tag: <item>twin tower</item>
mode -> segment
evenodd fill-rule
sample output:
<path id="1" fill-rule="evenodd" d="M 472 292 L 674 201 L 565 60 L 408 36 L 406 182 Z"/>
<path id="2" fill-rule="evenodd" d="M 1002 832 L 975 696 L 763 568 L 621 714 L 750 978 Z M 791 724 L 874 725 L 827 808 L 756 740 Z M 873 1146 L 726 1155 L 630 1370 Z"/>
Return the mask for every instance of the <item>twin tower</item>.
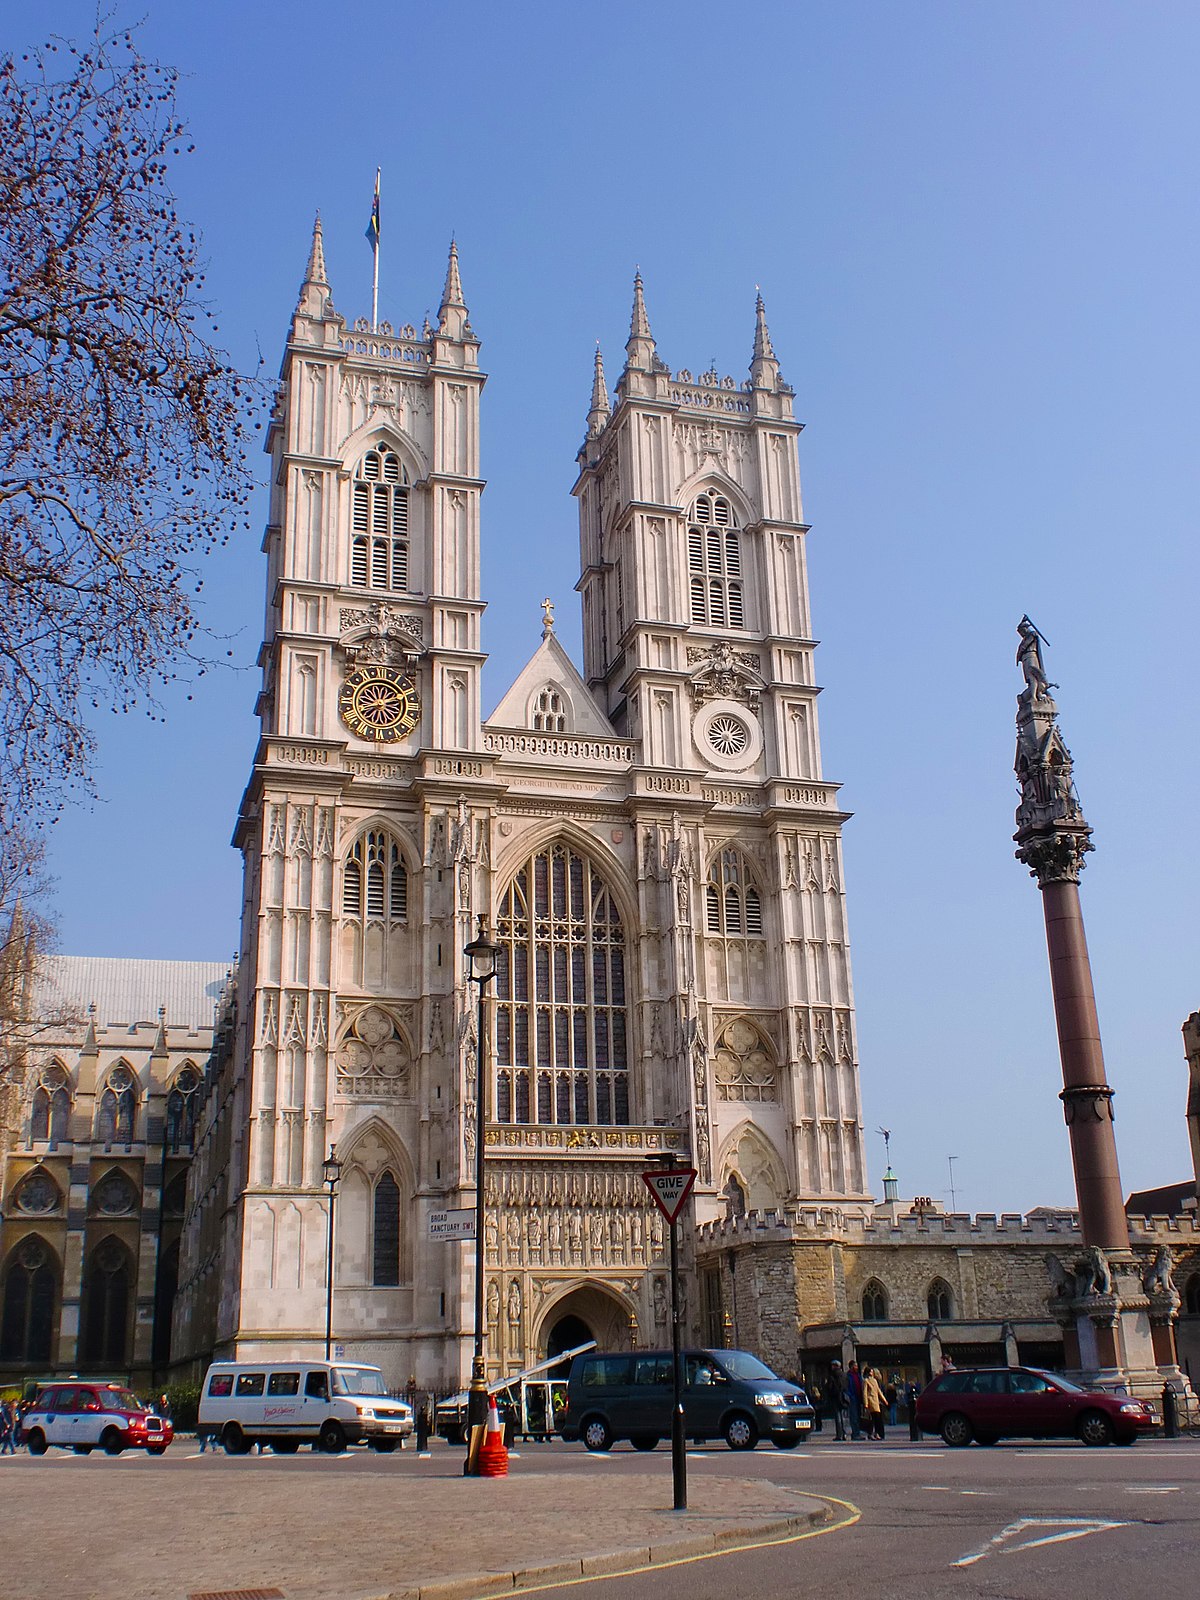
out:
<path id="1" fill-rule="evenodd" d="M 639 1176 L 651 1156 L 672 1149 L 695 1162 L 697 1222 L 803 1197 L 853 1209 L 867 1201 L 836 785 L 822 778 L 793 393 L 782 378 L 759 299 L 748 381 L 668 368 L 656 349 L 638 276 L 624 367 L 610 396 L 599 352 L 574 490 L 579 503 L 584 655 L 582 674 L 557 640 L 548 605 L 538 647 L 490 717 L 482 709 L 480 400 L 484 382 L 453 245 L 435 327 L 348 324 L 334 308 L 318 225 L 290 331 L 270 430 L 271 488 L 259 741 L 234 840 L 246 863 L 238 1031 L 224 1096 L 212 1096 L 184 1249 L 175 1348 L 265 1358 L 318 1353 L 325 1332 L 328 1207 L 321 1166 L 332 1145 L 343 1167 L 334 1222 L 333 1335 L 349 1356 L 380 1363 L 393 1382 L 452 1389 L 469 1371 L 473 1248 L 436 1236 L 432 1214 L 474 1204 L 476 1096 L 485 1095 L 486 1307 L 491 1372 L 512 1371 L 590 1336 L 613 1348 L 668 1339 L 664 1238 Z M 463 950 L 483 913 L 502 949 L 481 1053 Z M 702 1295 L 687 1307 L 692 1336 L 716 1339 Z"/>

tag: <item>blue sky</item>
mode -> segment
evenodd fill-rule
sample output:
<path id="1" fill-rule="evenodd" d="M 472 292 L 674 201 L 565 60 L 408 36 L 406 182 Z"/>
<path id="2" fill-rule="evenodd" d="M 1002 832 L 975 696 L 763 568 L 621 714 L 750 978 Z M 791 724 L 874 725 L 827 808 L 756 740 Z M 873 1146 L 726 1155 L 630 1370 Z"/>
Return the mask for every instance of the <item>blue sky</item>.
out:
<path id="1" fill-rule="evenodd" d="M 947 1195 L 950 1154 L 960 1209 L 1023 1209 L 1073 1196 L 1037 889 L 1011 855 L 1015 621 L 1027 610 L 1052 642 L 1047 657 L 1096 846 L 1082 884 L 1126 1188 L 1188 1174 L 1180 1022 L 1200 1004 L 1197 849 L 1197 336 L 1200 11 L 1173 3 L 972 3 L 510 4 L 139 0 L 145 49 L 184 71 L 183 103 L 198 149 L 175 173 L 182 212 L 203 230 L 223 336 L 241 363 L 277 365 L 318 207 L 338 309 L 369 314 L 371 254 L 363 238 L 376 163 L 384 167 L 380 316 L 414 323 L 436 308 L 452 232 L 489 382 L 484 398 L 484 559 L 488 702 L 494 704 L 538 641 L 542 594 L 555 597 L 561 637 L 578 656 L 577 537 L 571 486 L 598 337 L 615 380 L 638 263 L 660 352 L 669 364 L 746 375 L 758 283 L 800 417 L 826 774 L 845 783 L 846 854 L 866 1123 L 877 1186 L 886 1124 L 903 1192 Z M 230 635 L 241 671 L 206 678 L 158 724 L 139 717 L 102 720 L 101 803 L 53 829 L 65 951 L 217 959 L 237 947 L 241 867 L 228 842 L 251 758 L 263 575 L 257 537 L 214 558 L 206 590 L 210 626 Z M 91 3 L 8 1 L 0 37 L 13 46 L 87 27 Z"/>

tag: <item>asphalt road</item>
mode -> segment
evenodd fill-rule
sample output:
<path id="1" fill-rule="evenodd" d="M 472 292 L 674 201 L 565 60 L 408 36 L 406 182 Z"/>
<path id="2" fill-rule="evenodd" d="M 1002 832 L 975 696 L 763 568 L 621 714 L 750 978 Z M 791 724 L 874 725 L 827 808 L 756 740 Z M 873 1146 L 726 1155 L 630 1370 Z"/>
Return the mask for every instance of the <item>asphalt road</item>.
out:
<path id="1" fill-rule="evenodd" d="M 1196 1593 L 1200 1569 L 1200 1440 L 1140 1442 L 1132 1448 L 1089 1449 L 1072 1441 L 949 1450 L 935 1442 L 836 1443 L 814 1440 L 811 1446 L 784 1454 L 761 1446 L 751 1455 L 715 1450 L 689 1453 L 689 1481 L 725 1471 L 757 1474 L 842 1501 L 860 1513 L 856 1521 L 815 1537 L 584 1586 L 592 1600 L 649 1600 L 665 1592 L 695 1600 L 726 1600 L 739 1593 L 763 1600 L 793 1600 L 801 1594 L 827 1600 L 933 1600 L 979 1596 L 1008 1600 L 1134 1600 Z M 651 1462 L 670 1480 L 669 1452 L 649 1457 L 618 1449 L 605 1458 L 581 1456 L 560 1445 L 562 1471 L 629 1473 L 631 1494 Z M 579 1587 L 542 1590 L 548 1600 L 579 1600 Z"/>
<path id="2" fill-rule="evenodd" d="M 1143 1441 L 1131 1448 L 1090 1449 L 1073 1442 L 948 1450 L 935 1440 L 913 1445 L 899 1433 L 884 1444 L 832 1442 L 827 1434 L 794 1451 L 729 1452 L 723 1445 L 688 1452 L 692 1510 L 681 1536 L 703 1529 L 703 1506 L 721 1506 L 718 1485 L 756 1480 L 829 1499 L 837 1516 L 831 1528 L 784 1542 L 631 1574 L 523 1590 L 555 1600 L 728 1600 L 737 1594 L 760 1599 L 937 1600 L 977 1595 L 1002 1600 L 1158 1600 L 1195 1593 L 1200 1552 L 1200 1440 Z M 346 1508 L 383 1491 L 388 1513 L 404 1517 L 406 1479 L 426 1497 L 441 1530 L 455 1545 L 440 1571 L 464 1572 L 487 1541 L 469 1541 L 452 1508 L 464 1508 L 459 1452 L 436 1442 L 432 1461 L 419 1460 L 412 1448 L 385 1458 L 364 1450 L 332 1458 L 303 1452 L 293 1457 L 200 1457 L 191 1439 L 181 1439 L 163 1458 L 51 1455 L 0 1463 L 7 1510 L 27 1518 L 29 1494 L 64 1511 L 66 1497 L 84 1495 L 92 1515 L 118 1523 L 139 1504 L 157 1525 L 167 1504 L 178 1506 L 181 1572 L 163 1591 L 182 1596 L 198 1585 L 184 1578 L 188 1538 L 238 1540 L 269 1531 L 299 1493 L 328 1507 L 329 1522 L 313 1521 L 314 1548 L 329 1554 L 341 1535 L 367 1559 L 356 1570 L 355 1591 L 381 1577 Z M 670 1519 L 671 1465 L 667 1447 L 646 1455 L 624 1445 L 603 1456 L 559 1442 L 522 1446 L 510 1465 L 508 1516 L 521 1506 L 520 1478 L 527 1473 L 543 1507 L 535 1544 L 543 1562 L 553 1561 L 562 1515 L 579 1516 L 581 1507 L 653 1507 Z M 52 1546 L 56 1581 L 43 1589 L 19 1578 L 24 1541 L 0 1563 L 0 1600 L 90 1591 L 68 1516 Z M 562 1481 L 565 1512 L 557 1512 L 554 1482 Z M 34 1570 L 48 1579 L 45 1543 Z"/>

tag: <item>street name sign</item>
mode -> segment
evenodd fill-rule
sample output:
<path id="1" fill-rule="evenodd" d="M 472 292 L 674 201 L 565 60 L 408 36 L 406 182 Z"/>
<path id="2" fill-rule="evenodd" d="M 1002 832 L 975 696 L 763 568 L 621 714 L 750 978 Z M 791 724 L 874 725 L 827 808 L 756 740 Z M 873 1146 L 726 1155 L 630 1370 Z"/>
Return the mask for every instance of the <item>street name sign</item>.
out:
<path id="1" fill-rule="evenodd" d="M 474 1240 L 476 1236 L 475 1221 L 475 1212 L 473 1208 L 434 1211 L 430 1213 L 428 1235 L 431 1240 L 456 1241 L 465 1241 Z"/>
<path id="2" fill-rule="evenodd" d="M 677 1167 L 673 1168 L 659 1168 L 643 1171 L 642 1177 L 657 1205 L 669 1223 L 673 1226 L 694 1185 L 697 1175 L 696 1169 Z"/>

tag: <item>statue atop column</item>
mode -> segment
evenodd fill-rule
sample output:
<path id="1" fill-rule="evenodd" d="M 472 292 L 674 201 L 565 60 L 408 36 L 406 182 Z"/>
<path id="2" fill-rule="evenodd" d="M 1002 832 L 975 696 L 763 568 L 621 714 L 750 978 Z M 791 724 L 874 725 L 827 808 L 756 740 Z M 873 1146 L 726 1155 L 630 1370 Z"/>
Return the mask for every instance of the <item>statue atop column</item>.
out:
<path id="1" fill-rule="evenodd" d="M 1052 880 L 1078 881 L 1086 853 L 1092 850 L 1091 833 L 1074 788 L 1072 759 L 1058 726 L 1057 709 L 1040 653 L 1044 639 L 1027 615 L 1018 624 L 1019 643 L 1016 659 L 1026 683 L 1017 700 L 1017 739 L 1015 769 L 1021 798 L 1016 811 L 1016 854 L 1042 885 Z"/>

